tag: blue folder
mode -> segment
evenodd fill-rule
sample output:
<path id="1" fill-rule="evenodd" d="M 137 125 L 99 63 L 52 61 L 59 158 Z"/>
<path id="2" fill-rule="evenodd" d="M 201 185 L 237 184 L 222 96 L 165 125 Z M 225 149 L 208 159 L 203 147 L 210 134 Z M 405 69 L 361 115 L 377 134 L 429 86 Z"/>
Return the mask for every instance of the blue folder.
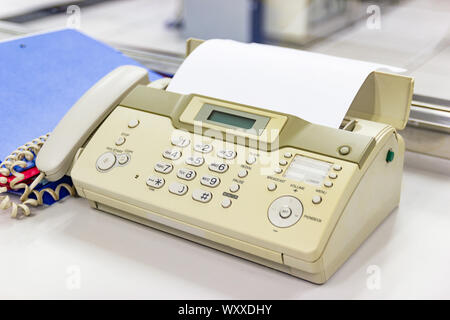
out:
<path id="1" fill-rule="evenodd" d="M 36 35 L 5 42 L 0 42 L 0 161 L 17 148 L 27 142 L 37 137 L 53 130 L 59 121 L 70 108 L 86 91 L 105 75 L 117 67 L 125 64 L 141 65 L 120 52 L 73 29 L 66 29 L 58 31 Z M 149 80 L 153 81 L 162 77 L 158 74 L 149 70 Z"/>

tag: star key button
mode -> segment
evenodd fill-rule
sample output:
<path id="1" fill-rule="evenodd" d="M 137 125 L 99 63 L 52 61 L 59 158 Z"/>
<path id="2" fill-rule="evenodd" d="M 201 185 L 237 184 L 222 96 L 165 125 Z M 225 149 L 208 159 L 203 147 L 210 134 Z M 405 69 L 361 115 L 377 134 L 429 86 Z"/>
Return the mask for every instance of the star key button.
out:
<path id="1" fill-rule="evenodd" d="M 151 176 L 147 178 L 146 184 L 150 187 L 158 189 L 162 187 L 165 183 L 165 180 L 162 178 L 158 176 Z"/>

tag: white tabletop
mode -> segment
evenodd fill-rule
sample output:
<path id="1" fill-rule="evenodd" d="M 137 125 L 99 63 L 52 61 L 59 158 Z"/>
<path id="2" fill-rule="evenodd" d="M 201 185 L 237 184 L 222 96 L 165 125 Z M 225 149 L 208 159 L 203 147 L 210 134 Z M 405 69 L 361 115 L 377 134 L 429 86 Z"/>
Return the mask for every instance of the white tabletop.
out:
<path id="1" fill-rule="evenodd" d="M 79 198 L 71 198 L 47 208 L 35 210 L 36 216 L 19 221 L 11 219 L 6 214 L 0 215 L 0 298 L 112 298 L 217 299 L 240 298 L 244 299 L 395 298 L 450 298 L 450 161 L 407 152 L 401 204 L 325 285 L 316 285 L 241 259 L 90 208 L 86 200 Z"/>

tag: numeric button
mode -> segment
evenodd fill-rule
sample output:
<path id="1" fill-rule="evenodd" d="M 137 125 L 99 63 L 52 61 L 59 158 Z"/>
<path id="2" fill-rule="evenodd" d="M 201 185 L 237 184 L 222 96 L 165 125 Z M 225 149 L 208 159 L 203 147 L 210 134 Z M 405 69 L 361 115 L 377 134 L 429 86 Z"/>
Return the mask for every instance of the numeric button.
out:
<path id="1" fill-rule="evenodd" d="M 168 188 L 171 193 L 181 196 L 185 194 L 188 190 L 188 187 L 182 183 L 174 182 L 170 184 Z"/>
<path id="2" fill-rule="evenodd" d="M 212 193 L 201 189 L 197 189 L 193 191 L 192 198 L 197 201 L 204 203 L 205 203 L 209 202 L 212 198 Z"/>
<path id="3" fill-rule="evenodd" d="M 210 187 L 215 187 L 219 185 L 220 184 L 220 180 L 218 177 L 210 176 L 211 175 L 206 175 L 201 177 L 200 182 L 203 185 Z"/>
<path id="4" fill-rule="evenodd" d="M 192 180 L 196 177 L 196 173 L 195 171 L 190 169 L 180 168 L 177 172 L 177 177 L 188 181 Z"/>
<path id="5" fill-rule="evenodd" d="M 171 143 L 176 146 L 181 147 L 183 148 L 188 146 L 190 144 L 190 140 L 188 137 L 184 136 L 175 136 L 171 138 Z"/>
<path id="6" fill-rule="evenodd" d="M 155 164 L 154 169 L 155 171 L 166 174 L 170 173 L 173 169 L 173 165 L 169 163 L 163 162 L 159 162 Z"/>
<path id="7" fill-rule="evenodd" d="M 229 160 L 231 160 L 235 158 L 237 154 L 235 151 L 231 150 L 221 150 L 217 152 L 217 156 L 224 159 Z"/>
<path id="8" fill-rule="evenodd" d="M 198 167 L 202 165 L 204 162 L 204 158 L 200 156 L 190 156 L 186 158 L 185 163 L 189 165 Z"/>
<path id="9" fill-rule="evenodd" d="M 227 171 L 229 167 L 228 164 L 222 163 L 212 163 L 208 166 L 209 170 L 220 173 L 223 173 Z"/>
<path id="10" fill-rule="evenodd" d="M 194 146 L 194 150 L 198 152 L 204 153 L 208 153 L 212 151 L 213 150 L 213 146 L 210 144 L 195 144 Z"/>
<path id="11" fill-rule="evenodd" d="M 181 151 L 174 149 L 168 149 L 163 152 L 163 156 L 164 158 L 172 160 L 176 160 L 180 158 L 182 154 Z"/>

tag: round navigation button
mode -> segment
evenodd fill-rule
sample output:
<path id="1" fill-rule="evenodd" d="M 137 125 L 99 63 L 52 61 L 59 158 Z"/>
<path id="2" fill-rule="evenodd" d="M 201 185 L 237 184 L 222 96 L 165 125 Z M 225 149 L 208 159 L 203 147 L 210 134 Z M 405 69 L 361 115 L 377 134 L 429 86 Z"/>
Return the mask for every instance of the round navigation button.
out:
<path id="1" fill-rule="evenodd" d="M 291 196 L 283 196 L 278 198 L 272 202 L 268 209 L 268 216 L 269 220 L 274 226 L 282 228 L 290 227 L 299 221 L 303 213 L 303 206 L 300 200 L 295 197 Z"/>
<path id="2" fill-rule="evenodd" d="M 342 166 L 338 164 L 334 164 L 333 167 L 333 168 L 335 171 L 339 171 L 342 170 Z"/>
<path id="3" fill-rule="evenodd" d="M 281 218 L 285 219 L 289 217 L 292 213 L 292 211 L 289 206 L 284 205 L 286 206 L 284 206 L 279 210 L 279 214 Z"/>
<path id="4" fill-rule="evenodd" d="M 291 158 L 292 157 L 292 153 L 288 152 L 287 151 L 284 155 L 285 158 Z"/>
<path id="5" fill-rule="evenodd" d="M 101 171 L 105 171 L 110 169 L 115 165 L 116 161 L 116 157 L 113 152 L 109 152 L 102 154 L 97 160 L 96 165 L 97 169 Z"/>

